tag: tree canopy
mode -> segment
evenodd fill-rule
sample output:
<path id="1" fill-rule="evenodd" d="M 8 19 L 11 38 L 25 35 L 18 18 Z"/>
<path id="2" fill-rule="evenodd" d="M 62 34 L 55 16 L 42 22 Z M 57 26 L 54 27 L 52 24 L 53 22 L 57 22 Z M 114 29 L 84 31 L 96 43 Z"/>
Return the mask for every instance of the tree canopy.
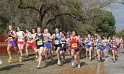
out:
<path id="1" fill-rule="evenodd" d="M 6 19 L 7 19 L 6 25 L 10 23 L 16 24 L 15 25 L 15 27 L 20 26 L 22 26 L 23 29 L 27 28 L 25 27 L 31 28 L 35 27 L 40 26 L 44 29 L 44 28 L 48 28 L 52 33 L 53 31 L 53 29 L 57 27 L 61 29 L 62 31 L 66 31 L 75 29 L 76 30 L 81 34 L 81 33 L 86 34 L 92 34 L 97 33 L 101 35 L 110 36 L 115 34 L 115 21 L 114 17 L 111 12 L 107 11 L 106 12 L 106 7 L 112 4 L 117 2 L 117 0 L 10 0 L 1 0 L 0 3 L 0 10 L 1 8 L 0 14 L 1 12 L 0 17 L 3 13 L 7 15 L 3 17 Z M 2 30 L 0 34 L 2 35 Z M 0 24 L 3 25 L 1 22 Z M 0 19 L 2 19 L 1 17 Z"/>

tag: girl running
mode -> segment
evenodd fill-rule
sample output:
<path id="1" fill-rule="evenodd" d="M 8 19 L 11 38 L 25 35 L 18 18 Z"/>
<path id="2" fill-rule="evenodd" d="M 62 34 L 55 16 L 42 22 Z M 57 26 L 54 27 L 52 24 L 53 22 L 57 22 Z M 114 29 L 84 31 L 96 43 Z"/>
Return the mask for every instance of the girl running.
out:
<path id="1" fill-rule="evenodd" d="M 58 63 L 56 64 L 61 65 L 62 65 L 61 60 L 60 51 L 62 46 L 61 41 L 61 35 L 58 28 L 55 29 L 55 34 L 52 35 L 52 39 L 54 39 L 54 43 L 55 49 L 58 59 Z"/>
<path id="2" fill-rule="evenodd" d="M 113 35 L 113 38 L 111 42 L 112 44 L 112 49 L 113 61 L 115 64 L 116 58 L 115 58 L 117 55 L 117 42 L 115 37 Z"/>
<path id="3" fill-rule="evenodd" d="M 41 32 L 41 28 L 39 27 L 37 27 L 37 33 L 35 37 L 36 39 L 35 38 L 36 44 L 36 45 L 38 53 L 38 63 L 37 68 L 40 69 L 40 64 L 42 59 L 42 55 L 44 47 L 43 38 L 44 38 L 42 33 Z"/>
<path id="4" fill-rule="evenodd" d="M 92 52 L 91 54 L 92 50 L 92 46 L 93 47 L 92 43 L 92 39 L 90 35 L 88 35 L 88 37 L 86 41 L 87 43 L 86 49 L 86 53 L 89 52 L 89 56 L 90 62 L 92 60 L 91 56 Z"/>
<path id="5" fill-rule="evenodd" d="M 72 67 L 74 67 L 74 56 L 76 53 L 76 57 L 78 64 L 78 68 L 80 68 L 80 59 L 79 55 L 80 57 L 79 50 L 79 45 L 78 44 L 80 40 L 79 35 L 78 37 L 76 31 L 72 31 L 72 36 L 69 38 L 71 38 L 70 43 L 71 50 L 72 62 Z"/>
<path id="6" fill-rule="evenodd" d="M 102 40 L 100 36 L 98 36 L 97 47 L 98 60 L 99 63 L 101 61 L 100 57 L 101 59 L 101 55 L 102 45 Z"/>
<path id="7" fill-rule="evenodd" d="M 28 27 L 26 30 L 26 41 L 27 39 L 26 46 L 26 56 L 24 57 L 28 58 L 28 47 L 31 46 L 32 46 L 32 42 L 31 39 L 32 41 L 32 36 L 31 31 L 30 33 Z"/>
<path id="8" fill-rule="evenodd" d="M 62 46 L 60 51 L 60 55 L 63 56 L 63 60 L 62 60 L 64 64 L 65 62 L 65 57 L 66 47 L 66 43 L 67 43 L 65 35 L 62 33 L 62 35 L 60 36 L 62 36 L 61 40 Z"/>
<path id="9" fill-rule="evenodd" d="M 19 61 L 22 62 L 22 55 L 23 57 L 22 51 L 24 47 L 25 41 L 24 42 L 25 33 L 19 29 L 21 28 L 19 27 L 17 27 L 17 32 L 16 33 L 18 38 L 17 45 L 18 43 L 18 48 L 21 56 Z"/>
<path id="10" fill-rule="evenodd" d="M 36 34 L 36 29 L 34 27 L 32 30 L 32 45 L 31 45 L 33 48 L 36 55 L 36 58 L 38 58 L 38 53 L 36 47 L 35 37 L 37 33 Z"/>
<path id="11" fill-rule="evenodd" d="M 44 50 L 46 61 L 47 63 L 48 57 L 48 52 L 50 54 L 51 58 L 51 63 L 53 59 L 51 49 L 52 51 L 52 45 L 51 41 L 53 41 L 49 38 L 51 38 L 51 35 L 48 31 L 48 29 L 45 29 L 44 32 L 43 37 L 44 35 Z"/>
<path id="12" fill-rule="evenodd" d="M 4 40 L 7 41 L 8 41 L 7 50 L 9 57 L 8 62 L 11 62 L 12 60 L 10 48 L 13 46 L 16 52 L 19 54 L 17 50 L 17 45 L 16 40 L 17 36 L 15 31 L 13 30 L 13 26 L 11 25 L 9 25 L 9 29 L 8 36 L 9 34 L 8 39 Z M 19 58 L 19 62 L 20 61 L 21 55 Z"/>

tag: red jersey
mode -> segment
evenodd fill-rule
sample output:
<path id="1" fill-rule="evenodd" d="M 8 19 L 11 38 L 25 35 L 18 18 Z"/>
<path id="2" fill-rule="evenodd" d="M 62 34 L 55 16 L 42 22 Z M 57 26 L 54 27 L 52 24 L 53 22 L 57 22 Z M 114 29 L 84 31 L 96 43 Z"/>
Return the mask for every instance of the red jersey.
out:
<path id="1" fill-rule="evenodd" d="M 79 48 L 77 38 L 76 37 L 72 37 L 70 43 L 70 47 L 73 49 L 78 49 Z"/>

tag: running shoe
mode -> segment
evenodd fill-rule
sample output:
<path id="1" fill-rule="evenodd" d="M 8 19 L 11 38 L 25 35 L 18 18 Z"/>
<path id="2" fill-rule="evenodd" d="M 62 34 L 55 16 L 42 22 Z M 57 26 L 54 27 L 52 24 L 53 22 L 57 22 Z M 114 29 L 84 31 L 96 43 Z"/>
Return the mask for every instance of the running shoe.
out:
<path id="1" fill-rule="evenodd" d="M 36 68 L 41 69 L 39 66 L 36 66 Z"/>
<path id="2" fill-rule="evenodd" d="M 100 62 L 100 59 L 96 60 L 99 62 Z"/>
<path id="3" fill-rule="evenodd" d="M 28 58 L 28 55 L 26 55 L 25 58 Z"/>
<path id="4" fill-rule="evenodd" d="M 74 61 L 72 61 L 72 67 L 74 67 Z"/>
<path id="5" fill-rule="evenodd" d="M 19 57 L 19 62 L 22 62 L 22 57 Z"/>
<path id="6" fill-rule="evenodd" d="M 92 61 L 91 57 L 89 57 L 89 60 Z"/>
<path id="7" fill-rule="evenodd" d="M 9 64 L 12 60 L 12 57 L 11 56 L 8 60 Z"/>
<path id="8" fill-rule="evenodd" d="M 78 68 L 80 68 L 80 64 L 78 64 Z"/>
<path id="9" fill-rule="evenodd" d="M 61 66 L 61 64 L 62 66 L 61 61 L 57 61 L 59 62 L 57 64 Z"/>

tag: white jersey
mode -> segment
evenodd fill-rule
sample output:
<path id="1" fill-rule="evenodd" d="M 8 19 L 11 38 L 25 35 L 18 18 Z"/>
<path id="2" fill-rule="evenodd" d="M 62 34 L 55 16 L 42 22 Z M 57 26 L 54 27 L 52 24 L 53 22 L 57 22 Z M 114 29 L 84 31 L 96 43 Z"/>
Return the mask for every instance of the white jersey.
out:
<path id="1" fill-rule="evenodd" d="M 108 39 L 107 41 L 107 39 L 103 39 L 105 40 L 102 40 L 102 43 L 105 45 L 103 46 L 107 46 Z"/>
<path id="2" fill-rule="evenodd" d="M 16 33 L 18 37 L 18 41 L 24 41 L 24 38 L 23 31 L 18 31 L 20 32 L 16 32 Z"/>

